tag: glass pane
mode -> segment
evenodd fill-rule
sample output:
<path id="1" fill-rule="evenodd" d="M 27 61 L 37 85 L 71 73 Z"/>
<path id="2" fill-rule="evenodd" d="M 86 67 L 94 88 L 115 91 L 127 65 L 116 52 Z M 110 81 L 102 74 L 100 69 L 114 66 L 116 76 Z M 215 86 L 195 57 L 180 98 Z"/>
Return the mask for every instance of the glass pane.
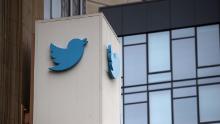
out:
<path id="1" fill-rule="evenodd" d="M 147 124 L 147 103 L 141 103 L 143 104 L 139 104 L 125 105 L 125 108 L 124 113 L 125 115 L 125 124 Z"/>
<path id="2" fill-rule="evenodd" d="M 161 32 L 157 33 L 152 33 L 148 35 L 149 51 L 148 49 L 149 55 L 149 72 L 154 72 L 166 70 L 170 70 L 170 43 L 169 32 Z"/>
<path id="3" fill-rule="evenodd" d="M 122 43 L 122 37 L 118 37 L 118 40 L 121 45 Z"/>
<path id="4" fill-rule="evenodd" d="M 213 78 L 201 79 L 198 80 L 198 84 L 204 84 L 213 83 L 220 82 L 220 77 L 215 77 L 217 78 Z"/>
<path id="5" fill-rule="evenodd" d="M 219 32 L 219 26 L 217 25 L 212 25 L 210 26 L 205 26 L 199 27 L 197 28 L 198 42 L 198 65 L 201 66 L 217 64 L 220 64 L 220 55 Z"/>
<path id="6" fill-rule="evenodd" d="M 44 0 L 44 19 L 50 19 L 50 0 Z"/>
<path id="7" fill-rule="evenodd" d="M 216 66 L 218 67 L 214 67 L 204 68 L 198 69 L 198 76 L 200 77 L 211 76 L 216 75 L 220 75 L 220 66 Z"/>
<path id="8" fill-rule="evenodd" d="M 190 87 L 186 88 L 182 88 L 174 89 L 173 92 L 173 97 L 176 97 L 174 98 L 179 97 L 191 96 L 196 95 L 196 87 Z"/>
<path id="9" fill-rule="evenodd" d="M 141 102 L 148 100 L 147 99 L 147 93 L 137 93 L 133 94 L 128 94 L 124 95 L 125 101 L 123 102 L 128 103 Z"/>
<path id="10" fill-rule="evenodd" d="M 198 124 L 197 117 L 197 109 L 196 98 L 189 98 L 185 99 L 178 99 L 174 100 L 174 124 Z"/>
<path id="11" fill-rule="evenodd" d="M 164 91 L 150 92 L 149 96 L 150 108 L 150 124 L 170 124 L 172 123 L 171 114 L 171 95 L 170 90 L 166 90 Z"/>
<path id="12" fill-rule="evenodd" d="M 52 0 L 52 18 L 57 18 L 61 17 L 61 0 Z"/>
<path id="13" fill-rule="evenodd" d="M 131 85 L 142 84 L 146 84 L 146 50 L 146 45 L 135 45 L 137 46 L 132 46 L 124 47 L 124 77 L 125 85 Z"/>
<path id="14" fill-rule="evenodd" d="M 147 87 L 145 86 L 138 86 L 136 87 L 124 88 L 124 92 L 133 92 L 142 91 L 146 91 L 147 89 Z"/>
<path id="15" fill-rule="evenodd" d="M 124 45 L 134 44 L 139 43 L 145 43 L 146 41 L 146 34 L 140 34 L 142 35 L 138 35 L 126 36 L 124 38 Z"/>
<path id="16" fill-rule="evenodd" d="M 160 84 L 157 84 L 149 85 L 149 90 L 156 90 L 160 89 L 171 88 L 171 83 L 164 83 Z"/>
<path id="17" fill-rule="evenodd" d="M 149 83 L 154 83 L 164 81 L 170 81 L 171 79 L 171 73 L 169 72 L 167 73 L 153 74 L 149 75 L 148 79 L 149 77 Z"/>
<path id="18" fill-rule="evenodd" d="M 186 28 L 182 29 L 172 30 L 172 39 L 179 38 L 187 37 L 194 36 L 195 35 L 195 31 L 194 28 Z"/>
<path id="19" fill-rule="evenodd" d="M 183 86 L 196 85 L 196 81 L 194 80 L 188 80 L 190 81 L 185 81 L 173 82 L 173 87 L 179 87 Z"/>
<path id="20" fill-rule="evenodd" d="M 208 86 L 200 86 L 199 89 L 199 99 L 200 103 L 199 101 L 200 107 L 200 118 L 201 122 L 209 121 L 213 121 L 220 120 L 220 96 L 219 98 L 220 90 L 220 85 L 212 85 Z"/>
<path id="21" fill-rule="evenodd" d="M 173 48 L 172 47 L 173 61 L 173 76 L 174 80 L 190 78 L 195 78 L 196 74 L 196 70 L 195 53 L 195 40 L 194 38 L 190 38 L 188 39 L 175 40 L 172 42 Z"/>

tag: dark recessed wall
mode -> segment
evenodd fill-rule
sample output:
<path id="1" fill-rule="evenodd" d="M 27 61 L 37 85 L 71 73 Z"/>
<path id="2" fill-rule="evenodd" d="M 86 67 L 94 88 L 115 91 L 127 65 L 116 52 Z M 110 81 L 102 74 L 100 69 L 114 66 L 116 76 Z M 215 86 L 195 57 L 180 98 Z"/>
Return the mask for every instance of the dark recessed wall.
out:
<path id="1" fill-rule="evenodd" d="M 108 7 L 100 8 L 100 11 L 103 12 L 117 34 L 118 36 L 123 35 L 136 34 L 146 32 L 150 32 L 177 28 L 186 27 L 205 24 L 211 23 L 215 23 L 220 22 L 220 0 L 154 0 L 156 1 L 138 3 L 125 5 L 121 5 Z"/>

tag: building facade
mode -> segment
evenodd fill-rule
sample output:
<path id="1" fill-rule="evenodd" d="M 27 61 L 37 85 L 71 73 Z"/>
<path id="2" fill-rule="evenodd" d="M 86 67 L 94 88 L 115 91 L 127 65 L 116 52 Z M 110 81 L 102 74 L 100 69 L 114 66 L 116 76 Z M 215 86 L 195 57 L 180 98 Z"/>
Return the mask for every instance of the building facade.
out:
<path id="1" fill-rule="evenodd" d="M 220 102 L 218 94 L 220 93 L 220 42 L 219 38 L 220 32 L 220 1 L 216 0 L 156 0 L 147 2 L 107 7 L 99 9 L 104 13 L 123 43 L 123 65 L 124 69 L 122 93 L 123 99 L 123 124 L 220 124 Z"/>

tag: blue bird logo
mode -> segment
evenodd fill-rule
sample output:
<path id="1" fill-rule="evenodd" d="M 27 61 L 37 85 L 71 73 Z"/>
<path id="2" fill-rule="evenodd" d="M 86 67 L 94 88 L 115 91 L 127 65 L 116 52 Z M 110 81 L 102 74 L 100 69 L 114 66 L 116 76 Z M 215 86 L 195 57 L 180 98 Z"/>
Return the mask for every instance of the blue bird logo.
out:
<path id="1" fill-rule="evenodd" d="M 79 40 L 81 39 L 71 39 L 73 40 L 69 41 L 67 48 L 60 48 L 51 43 L 50 46 L 50 54 L 51 58 L 55 65 L 54 66 L 49 68 L 52 71 L 56 71 L 56 72 L 68 70 L 78 64 L 81 59 L 83 55 L 84 51 L 84 49 L 87 43 L 88 43 L 87 39 Z"/>
<path id="2" fill-rule="evenodd" d="M 109 44 L 107 47 L 107 53 L 108 67 L 108 73 L 111 79 L 115 79 L 119 76 L 120 72 L 120 61 L 117 53 L 113 53 L 112 48 L 111 44 L 110 46 Z"/>

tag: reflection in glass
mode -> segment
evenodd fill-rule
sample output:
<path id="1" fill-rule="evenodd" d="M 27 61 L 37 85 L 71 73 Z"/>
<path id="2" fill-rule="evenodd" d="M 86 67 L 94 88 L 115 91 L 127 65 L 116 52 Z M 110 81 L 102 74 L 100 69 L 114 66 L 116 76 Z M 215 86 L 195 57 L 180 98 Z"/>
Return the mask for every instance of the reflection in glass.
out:
<path id="1" fill-rule="evenodd" d="M 198 69 L 198 76 L 200 77 L 209 76 L 220 75 L 220 66 L 215 66 L 217 67 L 202 68 Z"/>
<path id="2" fill-rule="evenodd" d="M 198 80 L 198 84 L 206 84 L 211 83 L 209 84 L 213 83 L 220 82 L 220 77 L 214 77 L 216 78 L 212 78 L 200 79 Z"/>
<path id="3" fill-rule="evenodd" d="M 145 92 L 146 93 L 142 93 L 128 94 L 124 95 L 125 99 L 125 101 L 123 102 L 128 103 L 141 102 L 148 100 L 147 99 L 147 93 Z"/>
<path id="4" fill-rule="evenodd" d="M 172 30 L 172 39 L 178 38 L 189 37 L 190 37 L 195 35 L 195 31 L 194 28 L 186 28 L 182 29 Z"/>
<path id="5" fill-rule="evenodd" d="M 162 89 L 171 88 L 171 83 L 169 81 L 169 83 L 155 84 L 149 85 L 149 90 L 155 90 Z"/>
<path id="6" fill-rule="evenodd" d="M 209 121 L 213 121 L 220 120 L 220 96 L 219 98 L 220 90 L 220 85 L 212 85 L 208 86 L 200 86 L 199 89 L 199 99 L 200 103 L 199 101 L 200 109 L 200 118 L 201 122 Z"/>
<path id="7" fill-rule="evenodd" d="M 137 35 L 125 36 L 124 39 L 124 45 L 127 45 L 139 43 L 145 43 L 146 41 L 146 34 L 140 34 L 142 35 Z"/>
<path id="8" fill-rule="evenodd" d="M 44 19 L 50 19 L 50 0 L 44 0 Z"/>
<path id="9" fill-rule="evenodd" d="M 143 104 L 139 104 L 125 105 L 125 108 L 124 113 L 125 115 L 125 124 L 147 124 L 147 103 L 141 103 Z"/>
<path id="10" fill-rule="evenodd" d="M 133 92 L 142 91 L 146 91 L 147 90 L 147 86 L 138 86 L 134 87 L 124 88 L 124 92 L 126 93 L 129 92 Z"/>
<path id="11" fill-rule="evenodd" d="M 172 45 L 173 64 L 173 78 L 174 80 L 190 78 L 195 78 L 196 74 L 196 70 L 195 53 L 195 39 L 193 38 L 188 38 L 190 39 L 173 40 Z"/>
<path id="12" fill-rule="evenodd" d="M 197 28 L 198 42 L 198 65 L 201 66 L 209 65 L 220 64 L 220 50 L 219 45 L 220 47 L 219 40 L 219 25 L 213 25 L 209 26 L 205 26 L 199 27 Z"/>
<path id="13" fill-rule="evenodd" d="M 186 81 L 183 81 L 173 82 L 173 87 L 187 86 L 192 85 L 196 85 L 196 80 L 190 80 Z"/>
<path id="14" fill-rule="evenodd" d="M 148 45 L 149 59 L 149 72 L 155 72 L 159 71 L 170 70 L 170 42 L 169 33 L 168 31 L 166 32 L 152 33 L 148 35 L 148 41 L 149 47 Z"/>
<path id="15" fill-rule="evenodd" d="M 142 84 L 146 84 L 146 75 L 147 77 L 146 70 L 146 45 L 138 45 L 134 46 L 130 46 L 124 47 L 124 79 L 125 85 L 131 85 Z"/>
<path id="16" fill-rule="evenodd" d="M 154 74 L 148 75 L 149 77 L 148 76 L 149 80 L 149 83 L 155 83 L 165 81 L 170 81 L 171 79 L 171 74 L 169 71 L 168 73 L 164 73 Z"/>
<path id="17" fill-rule="evenodd" d="M 192 96 L 196 95 L 196 87 L 189 87 L 187 88 L 182 88 L 174 89 L 173 92 L 173 97 L 176 97 L 174 98 L 179 97 Z"/>
<path id="18" fill-rule="evenodd" d="M 150 92 L 149 96 L 150 108 L 150 124 L 170 124 L 172 123 L 171 112 L 171 95 L 170 90 L 163 90 L 165 91 Z"/>
<path id="19" fill-rule="evenodd" d="M 57 18 L 61 17 L 61 0 L 52 0 L 52 18 Z"/>
<path id="20" fill-rule="evenodd" d="M 197 109 L 196 98 L 188 98 L 186 99 L 178 99 L 174 100 L 174 124 L 197 124 L 198 120 L 197 122 Z"/>

